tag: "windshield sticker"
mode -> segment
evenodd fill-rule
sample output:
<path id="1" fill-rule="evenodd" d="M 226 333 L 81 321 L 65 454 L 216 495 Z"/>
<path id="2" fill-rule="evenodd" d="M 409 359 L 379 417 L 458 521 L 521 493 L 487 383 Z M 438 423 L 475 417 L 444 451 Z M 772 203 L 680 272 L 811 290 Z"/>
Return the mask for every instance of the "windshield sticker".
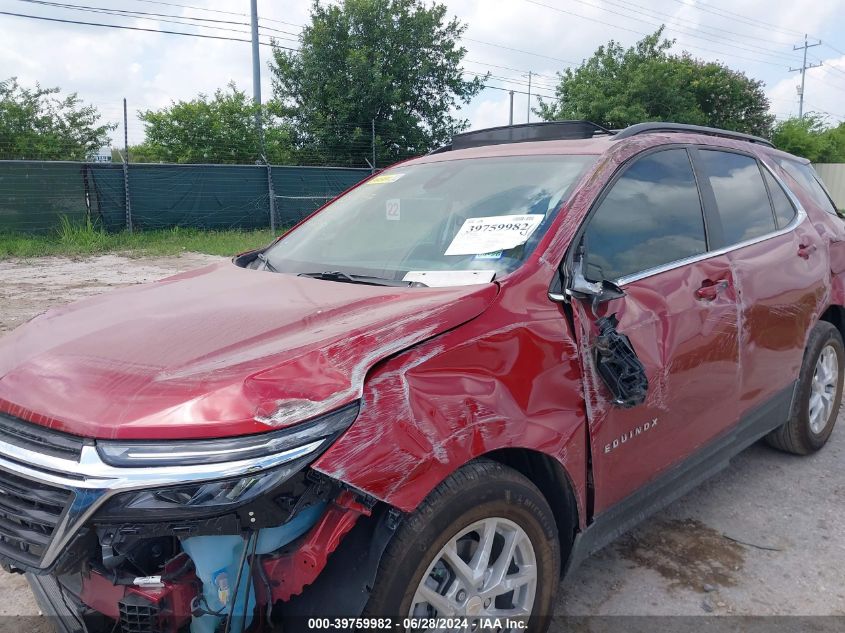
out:
<path id="1" fill-rule="evenodd" d="M 436 287 L 457 286 L 473 284 L 488 283 L 492 281 L 496 271 L 492 270 L 450 270 L 446 271 L 410 271 L 403 277 L 403 281 L 414 282 L 419 282 L 429 287 Z"/>
<path id="2" fill-rule="evenodd" d="M 386 220 L 391 220 L 396 221 L 400 220 L 400 199 L 391 199 L 386 201 Z"/>
<path id="3" fill-rule="evenodd" d="M 365 185 L 376 185 L 392 183 L 400 179 L 405 173 L 399 173 L 397 174 L 382 174 L 374 177 L 367 181 L 366 181 Z"/>
<path id="4" fill-rule="evenodd" d="M 476 254 L 473 259 L 478 260 L 496 260 L 501 259 L 503 253 L 502 249 L 497 251 L 488 253 Z"/>
<path id="5" fill-rule="evenodd" d="M 443 255 L 479 255 L 502 250 L 512 249 L 525 243 L 537 228 L 545 216 L 541 214 L 529 214 L 483 217 L 467 219 Z"/>

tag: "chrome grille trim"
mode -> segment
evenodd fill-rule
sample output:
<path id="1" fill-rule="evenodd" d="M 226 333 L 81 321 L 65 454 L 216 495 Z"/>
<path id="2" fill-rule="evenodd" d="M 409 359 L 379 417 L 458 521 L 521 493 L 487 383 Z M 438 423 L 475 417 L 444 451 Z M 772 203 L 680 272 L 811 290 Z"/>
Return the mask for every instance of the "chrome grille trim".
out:
<path id="1" fill-rule="evenodd" d="M 36 564 L 20 559 L 24 565 L 38 569 L 47 569 L 57 560 L 60 554 L 79 530 L 108 499 L 121 492 L 162 486 L 175 485 L 239 476 L 272 468 L 305 456 L 319 449 L 327 440 L 321 439 L 282 452 L 255 458 L 205 465 L 121 468 L 108 465 L 101 460 L 95 446 L 86 444 L 82 447 L 78 461 L 40 452 L 0 439 L 0 471 L 44 485 L 67 491 L 69 500 L 51 535 L 40 560 Z M 15 560 L 15 556 L 5 555 L 10 559 Z M 0 507 L 0 520 L 4 513 Z"/>

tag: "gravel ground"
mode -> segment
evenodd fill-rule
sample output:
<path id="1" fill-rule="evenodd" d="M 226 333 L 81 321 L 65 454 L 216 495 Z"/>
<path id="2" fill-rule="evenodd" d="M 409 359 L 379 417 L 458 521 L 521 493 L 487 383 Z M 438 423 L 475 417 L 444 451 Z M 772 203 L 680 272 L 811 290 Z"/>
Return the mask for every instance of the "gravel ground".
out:
<path id="1" fill-rule="evenodd" d="M 845 424 L 841 419 L 826 449 L 813 456 L 802 458 L 784 454 L 758 443 L 736 458 L 731 467 L 587 561 L 562 588 L 556 612 L 562 616 L 688 616 L 714 614 L 751 616 L 766 615 L 845 615 Z M 175 257 L 136 259 L 114 255 L 80 259 L 54 258 L 0 261 L 0 332 L 7 331 L 49 307 L 125 285 L 149 281 L 219 260 L 207 255 L 185 254 Z M 37 609 L 22 576 L 0 574 L 0 615 L 36 615 Z M 14 619 L 0 617 L 0 631 L 21 629 Z M 649 625 L 651 632 L 662 627 Z"/>

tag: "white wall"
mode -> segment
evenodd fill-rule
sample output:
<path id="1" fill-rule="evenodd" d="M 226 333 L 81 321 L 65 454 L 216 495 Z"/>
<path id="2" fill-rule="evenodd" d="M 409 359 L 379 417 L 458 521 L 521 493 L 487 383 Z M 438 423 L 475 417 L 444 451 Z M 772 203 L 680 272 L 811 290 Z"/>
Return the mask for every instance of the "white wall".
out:
<path id="1" fill-rule="evenodd" d="M 815 169 L 831 194 L 836 204 L 839 209 L 845 209 L 845 163 L 836 163 L 832 164 L 813 164 Z"/>

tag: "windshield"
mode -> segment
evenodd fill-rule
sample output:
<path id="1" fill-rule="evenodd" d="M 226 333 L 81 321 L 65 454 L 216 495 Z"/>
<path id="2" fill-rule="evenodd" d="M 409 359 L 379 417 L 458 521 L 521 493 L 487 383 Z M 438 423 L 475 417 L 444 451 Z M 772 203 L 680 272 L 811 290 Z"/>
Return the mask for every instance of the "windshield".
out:
<path id="1" fill-rule="evenodd" d="M 335 201 L 271 247 L 263 256 L 261 267 L 275 272 L 303 274 L 333 281 L 357 281 L 375 283 L 380 280 L 407 285 L 445 286 L 487 282 L 518 267 L 541 239 L 579 177 L 598 157 L 589 155 L 503 157 L 450 161 L 400 166 L 385 171 Z"/>

